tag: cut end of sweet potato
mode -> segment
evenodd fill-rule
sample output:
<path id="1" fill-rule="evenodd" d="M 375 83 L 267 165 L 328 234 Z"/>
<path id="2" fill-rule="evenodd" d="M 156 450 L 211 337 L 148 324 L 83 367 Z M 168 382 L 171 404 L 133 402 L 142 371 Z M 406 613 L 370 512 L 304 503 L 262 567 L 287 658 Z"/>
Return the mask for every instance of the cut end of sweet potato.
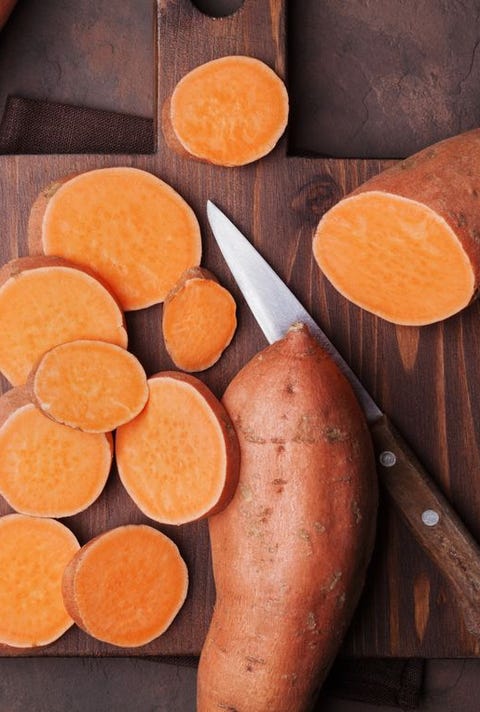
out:
<path id="1" fill-rule="evenodd" d="M 472 300 L 475 290 L 475 277 L 473 267 L 458 237 L 445 219 L 425 204 L 390 193 L 378 191 L 367 191 L 344 199 L 326 213 L 319 223 L 314 239 L 313 248 L 315 258 L 322 271 L 340 293 L 354 303 L 372 313 L 396 324 L 420 326 L 440 321 L 460 311 Z"/>
<path id="2" fill-rule="evenodd" d="M 122 647 L 136 647 L 147 644 L 165 631 L 170 625 L 182 606 L 186 597 L 188 585 L 188 575 L 186 566 L 174 542 L 154 528 L 144 525 L 128 525 L 116 528 L 97 537 L 83 547 L 75 556 L 66 568 L 63 580 L 63 593 L 65 606 L 76 623 L 86 632 L 97 639 Z"/>
<path id="3" fill-rule="evenodd" d="M 146 171 L 128 167 L 115 167 L 94 170 L 75 176 L 58 187 L 47 200 L 38 201 L 29 221 L 29 245 L 36 245 L 41 234 L 41 251 L 47 255 L 58 255 L 94 270 L 113 290 L 125 310 L 140 309 L 162 301 L 185 269 L 199 264 L 201 256 L 201 240 L 198 222 L 191 208 L 173 188 Z"/>
<path id="4" fill-rule="evenodd" d="M 65 568 L 79 548 L 78 542 L 69 529 L 53 519 L 42 519 L 15 514 L 0 517 L 0 643 L 13 647 L 26 648 L 46 645 L 58 639 L 74 622 L 65 609 L 62 596 L 62 578 Z"/>
<path id="5" fill-rule="evenodd" d="M 112 440 L 109 435 L 84 433 L 56 423 L 45 416 L 21 394 L 16 394 L 17 389 L 13 389 L 0 398 L 0 493 L 13 509 L 23 514 L 57 518 L 70 516 L 84 510 L 96 500 L 106 484 L 112 462 Z"/>
<path id="6" fill-rule="evenodd" d="M 51 257 L 38 256 L 17 259 L 6 264 L 0 271 L 0 370 L 13 385 L 25 384 L 29 374 L 42 355 L 57 344 L 76 339 L 98 339 L 126 347 L 127 338 L 122 311 L 112 294 L 89 272 L 62 259 Z"/>
<path id="7" fill-rule="evenodd" d="M 77 340 L 54 347 L 42 357 L 33 375 L 32 388 L 35 402 L 44 413 L 57 422 L 91 433 L 108 432 L 133 419 L 144 407 L 148 397 L 148 387 L 145 373 L 139 361 L 128 351 L 111 343 L 92 340 Z"/>
<path id="8" fill-rule="evenodd" d="M 170 124 L 175 136 L 186 151 L 193 156 L 208 162 L 224 166 L 238 166 L 250 163 L 263 157 L 272 150 L 286 128 L 288 117 L 288 95 L 284 84 L 275 72 L 258 59 L 244 56 L 226 56 L 198 66 L 180 80 L 172 95 L 170 105 Z"/>
<path id="9" fill-rule="evenodd" d="M 239 451 L 237 438 L 229 417 L 223 406 L 203 383 L 192 376 L 175 372 L 163 372 L 149 379 L 150 396 L 146 406 L 137 418 L 118 429 L 116 437 L 116 459 L 121 480 L 129 494 L 144 514 L 157 521 L 170 524 L 182 524 L 208 516 L 225 507 L 232 496 L 238 480 Z"/>
<path id="10" fill-rule="evenodd" d="M 213 275 L 204 269 L 195 268 L 187 271 L 167 297 L 163 311 L 162 329 L 166 348 L 176 366 L 181 369 L 189 372 L 205 370 L 215 363 L 230 343 L 236 330 L 236 304 L 228 290 L 221 286 Z"/>

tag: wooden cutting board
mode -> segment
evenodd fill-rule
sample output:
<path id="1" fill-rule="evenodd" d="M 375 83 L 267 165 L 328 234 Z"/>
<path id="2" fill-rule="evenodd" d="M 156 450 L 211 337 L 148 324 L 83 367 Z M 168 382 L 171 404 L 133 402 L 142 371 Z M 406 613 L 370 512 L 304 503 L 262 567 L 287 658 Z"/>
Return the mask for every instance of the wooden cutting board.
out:
<path id="1" fill-rule="evenodd" d="M 1 263 L 27 253 L 26 224 L 30 206 L 41 187 L 59 176 L 103 166 L 129 165 L 148 170 L 170 183 L 192 205 L 202 225 L 204 262 L 234 294 L 239 308 L 239 326 L 234 341 L 217 365 L 200 375 L 219 397 L 239 368 L 266 343 L 221 259 L 205 220 L 205 202 L 210 197 L 235 221 L 308 308 L 406 438 L 476 537 L 480 539 L 480 427 L 479 306 L 475 305 L 444 323 L 421 329 L 392 326 L 347 303 L 325 282 L 311 258 L 311 237 L 320 216 L 343 195 L 390 163 L 373 160 L 307 159 L 288 156 L 286 136 L 269 156 L 254 165 L 227 170 L 178 157 L 165 145 L 159 125 L 157 153 L 147 156 L 0 156 Z M 343 652 L 355 656 L 410 656 L 447 657 L 478 655 L 480 644 L 466 632 L 450 589 L 385 501 L 381 502 L 377 543 L 364 594 Z M 200 63 L 227 54 L 247 54 L 261 58 L 285 76 L 285 9 L 282 0 L 246 0 L 241 10 L 231 17 L 214 20 L 202 14 L 187 0 L 159 0 L 157 10 L 158 72 L 157 116 L 160 123 L 161 107 L 182 75 Z M 191 581 L 187 602 L 170 629 L 161 638 L 137 650 L 120 649 L 94 640 L 75 628 L 54 644 L 33 652 L 39 655 L 118 655 L 198 654 L 206 632 L 214 600 L 206 523 L 198 523 L 180 527 L 159 527 L 176 541 L 188 564 Z M 63 520 L 83 542 L 114 525 L 147 521 L 127 496 L 114 470 L 103 494 L 85 513 Z M 127 315 L 131 350 L 140 358 L 149 374 L 173 367 L 165 351 L 160 330 L 161 306 Z M 0 501 L 0 514 L 11 510 Z"/>

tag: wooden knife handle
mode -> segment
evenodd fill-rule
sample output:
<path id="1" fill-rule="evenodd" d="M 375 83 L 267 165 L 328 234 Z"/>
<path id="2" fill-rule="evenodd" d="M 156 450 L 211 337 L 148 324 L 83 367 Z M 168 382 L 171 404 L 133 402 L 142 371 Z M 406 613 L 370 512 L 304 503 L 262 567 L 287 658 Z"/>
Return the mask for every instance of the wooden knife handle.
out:
<path id="1" fill-rule="evenodd" d="M 474 636 L 480 637 L 480 548 L 447 501 L 430 478 L 387 418 L 385 415 L 370 427 L 376 452 L 379 478 L 417 540 L 454 588 L 458 596 L 457 603 L 462 612 L 467 630 Z"/>

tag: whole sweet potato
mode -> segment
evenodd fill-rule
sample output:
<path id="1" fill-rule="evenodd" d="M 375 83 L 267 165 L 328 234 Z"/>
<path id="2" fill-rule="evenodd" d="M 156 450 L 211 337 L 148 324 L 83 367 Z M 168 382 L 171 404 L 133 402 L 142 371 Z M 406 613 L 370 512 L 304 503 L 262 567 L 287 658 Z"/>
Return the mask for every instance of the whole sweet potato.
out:
<path id="1" fill-rule="evenodd" d="M 228 711 L 233 712 L 300 712 L 308 709 L 337 652 L 360 596 L 374 538 L 377 497 L 374 459 L 368 428 L 350 385 L 333 362 L 303 326 L 293 327 L 286 337 L 256 355 L 233 380 L 225 393 L 224 402 L 237 430 L 241 449 L 241 472 L 236 494 L 225 510 L 209 519 L 214 573 L 217 595 L 214 613 L 201 656 L 198 677 L 198 712 Z"/>

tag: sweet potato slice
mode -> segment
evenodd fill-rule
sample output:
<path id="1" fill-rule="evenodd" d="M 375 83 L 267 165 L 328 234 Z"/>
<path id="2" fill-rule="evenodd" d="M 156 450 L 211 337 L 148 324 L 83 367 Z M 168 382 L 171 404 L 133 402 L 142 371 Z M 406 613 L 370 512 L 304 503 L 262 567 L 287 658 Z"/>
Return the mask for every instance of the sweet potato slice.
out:
<path id="1" fill-rule="evenodd" d="M 0 272 L 0 370 L 14 386 L 25 383 L 29 374 L 43 353 L 59 343 L 81 338 L 100 339 L 126 348 L 127 338 L 122 311 L 114 297 L 93 274 L 60 258 L 38 256 L 15 259 L 3 266 Z"/>
<path id="2" fill-rule="evenodd" d="M 170 100 L 168 113 L 164 112 L 164 131 L 168 140 L 172 133 L 184 150 L 192 156 L 204 161 L 224 166 L 240 166 L 260 159 L 272 150 L 286 128 L 288 117 L 288 95 L 284 84 L 274 71 L 258 59 L 244 56 L 227 56 L 206 63 L 193 69 L 178 82 Z"/>
<path id="3" fill-rule="evenodd" d="M 29 395 L 26 388 L 13 388 L 0 398 L 0 493 L 14 510 L 24 514 L 57 518 L 70 516 L 84 510 L 97 499 L 104 487 L 109 474 L 113 451 L 111 435 L 84 433 L 54 422 L 48 418 L 29 401 Z"/>
<path id="4" fill-rule="evenodd" d="M 117 429 L 115 449 L 119 474 L 126 490 L 143 513 L 157 521 L 170 524 L 181 524 L 205 517 L 225 507 L 232 496 L 238 479 L 239 459 L 238 441 L 227 412 L 209 389 L 195 377 L 177 372 L 162 372 L 149 379 L 149 401 L 138 417 Z"/>
<path id="5" fill-rule="evenodd" d="M 393 323 L 420 326 L 443 320 L 465 308 L 476 294 L 480 280 L 480 174 L 478 170 L 480 159 L 480 130 L 476 129 L 429 147 L 371 179 L 328 211 L 320 221 L 314 238 L 313 251 L 321 270 L 341 294 L 359 306 Z"/>
<path id="6" fill-rule="evenodd" d="M 70 178 L 64 182 L 57 181 L 42 192 L 32 207 L 29 223 L 29 249 L 32 254 L 58 255 L 95 270 L 115 292 L 125 310 L 140 309 L 162 301 L 185 269 L 199 264 L 201 256 L 201 240 L 198 222 L 191 208 L 173 188 L 148 172 L 128 167 L 115 167 L 93 170 Z"/>
<path id="7" fill-rule="evenodd" d="M 64 605 L 62 595 L 62 577 L 67 564 L 79 549 L 78 541 L 69 529 L 53 519 L 44 519 L 15 514 L 0 517 L 0 642 L 8 646 L 26 648 L 46 645 L 56 640 L 74 624 Z"/>
<path id="8" fill-rule="evenodd" d="M 90 541 L 76 554 L 65 570 L 62 587 L 65 606 L 76 623 L 87 633 L 100 640 L 122 647 L 136 647 L 146 644 L 164 632 L 170 625 L 186 599 L 188 584 L 187 568 L 175 544 L 166 536 L 152 527 L 144 525 L 125 525 L 111 530 Z"/>
<path id="9" fill-rule="evenodd" d="M 111 431 L 134 418 L 144 407 L 148 397 L 148 389 L 146 375 L 139 361 L 129 352 L 115 344 L 93 340 L 77 340 L 54 347 L 42 357 L 33 375 L 31 385 L 35 404 L 47 415 L 56 421 L 86 432 L 98 433 Z"/>
<path id="10" fill-rule="evenodd" d="M 221 286 L 215 276 L 207 270 L 200 268 L 193 268 L 186 271 L 166 298 L 163 311 L 162 328 L 166 349 L 177 367 L 188 372 L 205 370 L 215 363 L 232 340 L 236 327 L 236 304 L 228 290 Z"/>

